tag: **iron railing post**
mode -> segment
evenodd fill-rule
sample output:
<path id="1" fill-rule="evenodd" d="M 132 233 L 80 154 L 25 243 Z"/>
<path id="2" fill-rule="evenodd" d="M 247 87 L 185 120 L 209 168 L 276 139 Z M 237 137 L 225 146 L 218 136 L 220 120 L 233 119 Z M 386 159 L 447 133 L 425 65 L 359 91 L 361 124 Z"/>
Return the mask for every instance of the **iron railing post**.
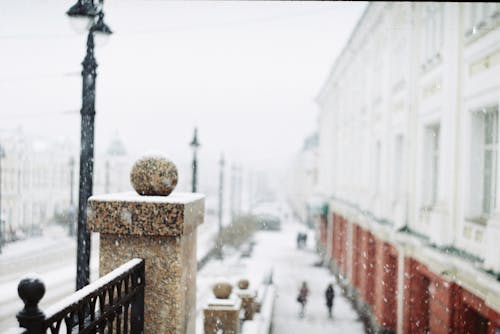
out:
<path id="1" fill-rule="evenodd" d="M 138 290 L 131 304 L 131 323 L 130 321 L 131 329 L 131 333 L 143 333 L 144 325 L 144 300 L 145 272 L 144 261 L 141 268 L 134 277 L 134 282 L 133 284 Z"/>
<path id="2" fill-rule="evenodd" d="M 44 313 L 39 309 L 38 304 L 45 293 L 45 286 L 42 281 L 36 278 L 23 278 L 18 285 L 18 294 L 24 303 L 24 307 L 16 316 L 20 327 L 27 329 L 27 334 L 44 334 L 44 328 L 43 328 L 45 317 Z"/>
<path id="3" fill-rule="evenodd" d="M 76 332 L 93 334 L 102 333 L 113 333 L 115 327 L 119 333 L 122 328 L 124 333 L 137 334 L 143 333 L 144 325 L 145 261 L 142 259 L 134 258 L 96 281 L 62 300 L 54 306 L 47 309 L 45 314 L 39 309 L 38 304 L 45 292 L 45 286 L 41 280 L 29 277 L 21 280 L 18 286 L 18 294 L 24 303 L 24 307 L 17 315 L 19 326 L 26 331 L 18 331 L 14 333 L 33 334 L 44 334 L 72 333 Z M 130 318 L 128 317 L 130 309 Z"/>

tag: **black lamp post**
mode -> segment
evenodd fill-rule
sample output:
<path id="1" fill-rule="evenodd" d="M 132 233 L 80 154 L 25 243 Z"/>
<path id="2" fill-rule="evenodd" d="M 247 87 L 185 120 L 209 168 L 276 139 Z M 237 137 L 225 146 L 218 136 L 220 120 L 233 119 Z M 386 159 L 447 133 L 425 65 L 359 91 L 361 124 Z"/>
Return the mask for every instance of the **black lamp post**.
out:
<path id="1" fill-rule="evenodd" d="M 231 210 L 230 208 L 231 218 L 231 222 L 235 222 L 234 221 L 236 214 L 236 198 L 237 194 L 236 185 L 236 166 L 233 164 L 231 168 L 231 178 L 230 195 L 230 202 Z"/>
<path id="2" fill-rule="evenodd" d="M 104 191 L 106 194 L 110 192 L 110 164 L 109 160 L 106 160 L 105 167 L 105 187 Z"/>
<path id="3" fill-rule="evenodd" d="M 75 160 L 72 156 L 69 163 L 70 167 L 70 197 L 69 218 L 69 233 L 70 237 L 75 235 L 74 226 L 74 216 L 75 212 L 73 195 L 74 193 L 73 186 L 74 188 L 74 172 Z"/>
<path id="4" fill-rule="evenodd" d="M 86 217 L 87 199 L 92 195 L 93 183 L 94 149 L 94 130 L 95 108 L 95 84 L 97 64 L 94 55 L 94 33 L 111 34 L 109 27 L 104 23 L 103 2 L 102 0 L 96 5 L 93 0 L 79 0 L 66 12 L 70 17 L 89 18 L 91 26 L 88 32 L 86 55 L 82 63 L 83 67 L 82 74 L 83 83 L 82 88 L 81 131 L 80 168 L 79 191 L 77 251 L 77 270 L 76 289 L 78 290 L 89 284 L 90 268 L 90 234 L 86 227 Z"/>
<path id="5" fill-rule="evenodd" d="M 224 169 L 224 165 L 225 163 L 223 154 L 221 154 L 221 157 L 219 162 L 220 166 L 219 190 L 219 197 L 218 220 L 218 236 L 217 240 L 218 240 L 216 247 L 217 247 L 219 259 L 222 259 L 222 243 L 221 236 L 222 230 L 223 208 L 223 189 Z"/>
<path id="6" fill-rule="evenodd" d="M 1 213 L 2 213 L 1 201 L 2 179 L 2 168 L 1 164 L 2 160 L 5 156 L 5 153 L 3 148 L 0 144 L 0 253 L 1 255 L 4 241 L 4 226 Z"/>
<path id="7" fill-rule="evenodd" d="M 193 150 L 192 174 L 192 191 L 193 193 L 197 192 L 197 155 L 198 149 L 200 146 L 200 144 L 198 140 L 197 132 L 197 128 L 194 129 L 194 134 L 193 139 L 190 144 L 190 145 Z"/>

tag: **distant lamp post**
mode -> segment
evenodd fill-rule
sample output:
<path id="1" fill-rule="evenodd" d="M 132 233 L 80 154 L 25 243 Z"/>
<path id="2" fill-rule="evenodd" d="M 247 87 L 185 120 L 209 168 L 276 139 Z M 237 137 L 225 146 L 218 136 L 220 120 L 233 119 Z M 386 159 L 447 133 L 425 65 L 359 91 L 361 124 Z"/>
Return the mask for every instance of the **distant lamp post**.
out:
<path id="1" fill-rule="evenodd" d="M 197 128 L 194 129 L 194 134 L 193 139 L 190 144 L 190 145 L 193 150 L 192 172 L 192 192 L 195 193 L 197 192 L 197 153 L 200 146 L 200 144 L 198 140 L 197 132 Z"/>
<path id="2" fill-rule="evenodd" d="M 235 222 L 234 221 L 236 214 L 236 194 L 236 167 L 234 164 L 231 166 L 230 187 L 230 204 L 231 222 Z"/>
<path id="3" fill-rule="evenodd" d="M 109 160 L 106 160 L 105 167 L 105 191 L 103 192 L 108 193 L 110 192 L 110 164 Z"/>
<path id="4" fill-rule="evenodd" d="M 97 64 L 94 55 L 94 34 L 102 34 L 107 35 L 111 34 L 111 30 L 104 22 L 103 2 L 102 0 L 96 5 L 93 0 L 80 0 L 67 11 L 67 15 L 74 18 L 88 18 L 91 24 L 88 33 L 86 55 L 83 61 L 82 81 L 81 136 L 80 163 L 79 196 L 78 215 L 77 260 L 77 270 L 76 289 L 78 290 L 89 284 L 90 268 L 90 234 L 86 227 L 86 217 L 87 199 L 92 195 L 93 183 L 94 151 L 94 131 L 95 109 L 95 85 Z"/>
<path id="5" fill-rule="evenodd" d="M 74 204 L 74 174 L 75 158 L 71 157 L 69 162 L 70 168 L 70 197 L 69 216 L 68 218 L 69 222 L 69 230 L 68 232 L 70 236 L 74 236 L 75 235 L 74 222 L 75 209 Z"/>
<path id="6" fill-rule="evenodd" d="M 0 254 L 2 253 L 3 243 L 4 245 L 5 233 L 4 223 L 2 219 L 2 208 L 1 204 L 2 200 L 1 192 L 2 188 L 2 166 L 1 164 L 2 160 L 5 156 L 5 152 L 2 146 L 0 144 Z"/>
<path id="7" fill-rule="evenodd" d="M 224 165 L 225 163 L 223 154 L 221 154 L 221 157 L 219 162 L 220 166 L 219 190 L 219 194 L 218 227 L 218 235 L 216 249 L 217 247 L 219 259 L 222 259 L 223 255 L 222 250 L 222 240 L 221 238 L 222 234 L 222 230 L 223 208 L 223 189 L 224 169 Z"/>

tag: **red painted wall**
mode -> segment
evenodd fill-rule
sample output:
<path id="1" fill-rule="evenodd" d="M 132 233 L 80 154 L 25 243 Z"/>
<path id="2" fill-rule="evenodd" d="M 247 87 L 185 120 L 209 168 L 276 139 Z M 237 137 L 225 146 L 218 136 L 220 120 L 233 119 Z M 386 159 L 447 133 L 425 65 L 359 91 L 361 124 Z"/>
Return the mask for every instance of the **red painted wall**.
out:
<path id="1" fill-rule="evenodd" d="M 396 330 L 397 316 L 397 274 L 398 270 L 397 261 L 397 250 L 389 244 L 380 240 L 376 239 L 375 268 L 375 285 L 374 308 L 374 314 L 380 325 L 386 328 Z"/>
<path id="2" fill-rule="evenodd" d="M 500 327 L 500 314 L 488 307 L 482 299 L 440 274 L 430 271 L 426 265 L 410 257 L 406 257 L 404 261 L 403 290 L 403 332 L 410 334 L 430 333 L 443 334 L 482 334 L 481 329 L 487 334 L 495 334 L 495 328 Z M 340 215 L 333 213 L 333 226 L 332 233 L 329 237 L 333 239 L 332 256 L 342 274 L 347 275 L 347 249 L 352 250 L 352 285 L 359 291 L 359 296 L 363 301 L 371 306 L 373 314 L 380 325 L 386 328 L 395 330 L 397 326 L 397 306 L 398 254 L 396 249 L 388 242 L 378 239 L 369 231 L 356 224 L 353 224 L 352 244 L 347 245 L 347 221 Z"/>
<path id="3" fill-rule="evenodd" d="M 324 249 L 326 249 L 327 245 L 327 217 L 324 215 L 320 215 L 318 218 L 319 236 L 319 240 Z"/>
<path id="4" fill-rule="evenodd" d="M 404 318 L 403 327 L 405 333 L 434 333 L 481 334 L 480 327 L 482 326 L 487 334 L 494 334 L 496 324 L 500 324 L 500 315 L 485 305 L 484 301 L 458 285 L 431 271 L 423 264 L 412 258 L 405 258 L 405 273 Z"/>
<path id="5" fill-rule="evenodd" d="M 364 271 L 362 267 L 362 228 L 357 225 L 353 225 L 352 251 L 353 257 L 352 262 L 352 282 L 355 288 L 359 291 L 361 284 L 361 277 Z"/>

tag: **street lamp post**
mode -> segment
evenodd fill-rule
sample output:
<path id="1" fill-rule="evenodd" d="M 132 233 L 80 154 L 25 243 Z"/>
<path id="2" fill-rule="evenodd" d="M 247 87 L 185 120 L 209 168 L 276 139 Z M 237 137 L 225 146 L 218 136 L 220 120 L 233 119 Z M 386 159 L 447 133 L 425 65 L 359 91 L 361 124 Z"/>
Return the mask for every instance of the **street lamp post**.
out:
<path id="1" fill-rule="evenodd" d="M 99 5 L 95 5 L 93 0 L 78 0 L 76 4 L 67 11 L 67 15 L 72 17 L 89 18 L 92 24 L 88 32 L 86 55 L 82 63 L 83 68 L 82 73 L 82 97 L 81 120 L 81 138 L 80 161 L 79 195 L 77 237 L 77 270 L 76 289 L 78 290 L 89 284 L 90 268 L 90 234 L 86 227 L 86 217 L 87 199 L 92 195 L 93 183 L 94 151 L 94 131 L 95 109 L 95 80 L 97 75 L 96 71 L 97 65 L 94 55 L 94 33 L 111 34 L 111 29 L 104 23 L 103 0 L 99 1 Z"/>
<path id="2" fill-rule="evenodd" d="M 0 144 L 0 253 L 1 255 L 5 237 L 4 234 L 4 226 L 2 218 L 2 208 L 1 204 L 2 200 L 1 192 L 2 188 L 2 168 L 1 164 L 2 160 L 5 156 L 5 153 L 3 148 Z"/>
<path id="3" fill-rule="evenodd" d="M 234 221 L 236 214 L 236 195 L 237 197 L 236 188 L 236 166 L 234 163 L 231 167 L 231 171 L 230 182 L 231 182 L 230 189 L 230 205 L 231 207 L 230 211 L 231 215 L 231 222 L 235 222 Z"/>
<path id="4" fill-rule="evenodd" d="M 222 153 L 221 156 L 219 163 L 220 165 L 219 192 L 219 196 L 218 225 L 218 236 L 217 241 L 218 239 L 217 247 L 219 259 L 222 259 L 222 243 L 221 236 L 222 230 L 223 208 L 223 189 L 224 169 L 224 165 L 225 163 L 224 158 Z"/>
<path id="5" fill-rule="evenodd" d="M 192 172 L 192 191 L 193 193 L 197 192 L 197 155 L 198 149 L 200 146 L 200 144 L 198 140 L 197 132 L 197 128 L 194 129 L 194 134 L 193 139 L 190 144 L 190 145 L 193 150 Z"/>
<path id="6" fill-rule="evenodd" d="M 69 218 L 69 233 L 70 237 L 75 235 L 74 226 L 74 215 L 75 211 L 74 206 L 74 195 L 73 197 L 74 191 L 74 172 L 75 160 L 72 156 L 69 163 L 70 167 L 70 197 Z"/>
<path id="7" fill-rule="evenodd" d="M 104 191 L 106 194 L 110 192 L 110 164 L 109 160 L 106 160 L 105 167 L 105 191 Z"/>

